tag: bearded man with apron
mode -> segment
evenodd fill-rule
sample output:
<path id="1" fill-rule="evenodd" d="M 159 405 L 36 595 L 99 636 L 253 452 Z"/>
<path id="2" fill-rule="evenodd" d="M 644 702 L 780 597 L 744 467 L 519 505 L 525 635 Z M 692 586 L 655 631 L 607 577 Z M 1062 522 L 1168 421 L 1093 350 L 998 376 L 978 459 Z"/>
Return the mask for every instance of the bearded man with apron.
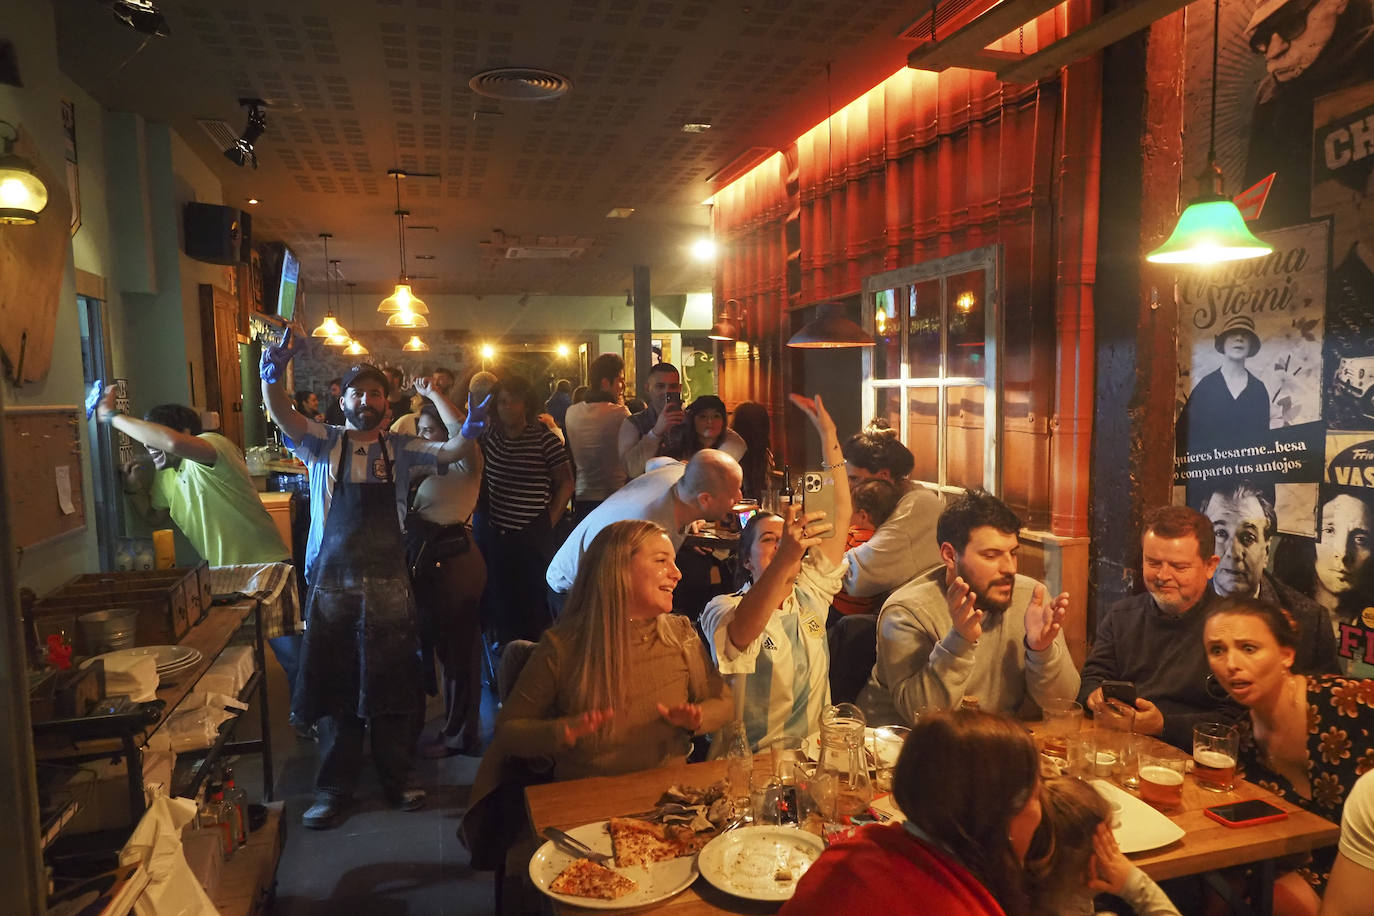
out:
<path id="1" fill-rule="evenodd" d="M 293 352 L 289 339 L 281 346 L 265 346 L 261 365 L 264 399 L 272 419 L 293 442 L 293 453 L 310 468 L 312 518 L 306 558 L 307 581 L 306 630 L 293 706 L 304 721 L 318 721 L 321 757 L 314 804 L 302 817 L 303 826 L 320 829 L 336 826 L 353 794 L 362 765 L 364 731 L 370 731 L 372 756 L 390 803 L 407 811 L 424 805 L 425 793 L 410 783 L 424 709 L 416 617 L 401 532 L 411 467 L 451 462 L 471 455 L 485 418 L 484 403 L 456 436 L 443 443 L 398 434 L 384 435 L 380 425 L 390 391 L 387 377 L 371 364 L 354 365 L 343 377 L 341 400 L 346 426 L 329 426 L 299 415 L 281 380 Z M 435 397 L 436 406 L 452 430 L 462 421 L 451 403 Z"/>

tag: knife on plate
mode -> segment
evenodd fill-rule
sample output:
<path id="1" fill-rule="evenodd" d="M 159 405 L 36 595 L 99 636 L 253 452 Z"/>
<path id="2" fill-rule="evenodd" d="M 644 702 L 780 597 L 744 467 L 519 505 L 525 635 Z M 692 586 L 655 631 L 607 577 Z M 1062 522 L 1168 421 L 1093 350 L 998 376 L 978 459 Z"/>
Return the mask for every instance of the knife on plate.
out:
<path id="1" fill-rule="evenodd" d="M 553 843 L 557 847 L 568 853 L 581 858 L 585 858 L 604 866 L 611 864 L 611 857 L 593 850 L 585 844 L 560 829 L 553 827 L 546 827 L 543 832 L 544 837 Z"/>

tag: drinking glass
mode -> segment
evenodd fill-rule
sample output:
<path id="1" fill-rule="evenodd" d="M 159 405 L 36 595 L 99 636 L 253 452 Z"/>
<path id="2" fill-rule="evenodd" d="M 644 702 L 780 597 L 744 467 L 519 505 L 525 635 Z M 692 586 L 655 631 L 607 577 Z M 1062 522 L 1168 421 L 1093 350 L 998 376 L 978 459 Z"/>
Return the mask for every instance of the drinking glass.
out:
<path id="1" fill-rule="evenodd" d="M 1094 730 L 1099 733 L 1098 742 L 1099 754 L 1105 754 L 1111 758 L 1106 775 L 1114 777 L 1123 784 L 1131 788 L 1138 788 L 1137 757 L 1134 736 L 1135 709 L 1118 702 L 1109 701 L 1103 704 L 1094 719 Z"/>
<path id="2" fill-rule="evenodd" d="M 1195 725 L 1193 739 L 1194 775 L 1199 786 L 1210 791 L 1221 792 L 1231 790 L 1234 786 L 1239 740 L 1239 731 L 1235 726 L 1217 722 L 1206 722 Z"/>
<path id="3" fill-rule="evenodd" d="M 794 768 L 794 779 L 796 791 L 797 823 L 802 826 L 813 813 L 828 822 L 837 822 L 836 799 L 836 781 L 833 775 L 825 771 L 818 764 L 807 761 L 796 764 Z"/>
<path id="4" fill-rule="evenodd" d="M 1069 738 L 1080 731 L 1084 714 L 1082 704 L 1069 700 L 1050 700 L 1042 706 L 1043 717 L 1042 750 L 1047 755 L 1067 760 Z"/>
<path id="5" fill-rule="evenodd" d="M 1142 750 L 1139 758 L 1140 798 L 1158 809 L 1167 813 L 1175 811 L 1182 806 L 1182 789 L 1187 760 L 1171 749 L 1166 751 Z"/>
<path id="6" fill-rule="evenodd" d="M 753 769 L 753 757 L 743 722 L 737 720 L 726 724 L 722 736 L 724 741 L 728 792 L 738 814 L 748 816 L 752 800 L 751 785 Z"/>
<path id="7" fill-rule="evenodd" d="M 910 732 L 909 728 L 902 726 L 883 726 L 872 730 L 870 747 L 873 763 L 873 790 L 878 793 L 887 793 L 892 791 L 893 772 L 905 741 Z"/>

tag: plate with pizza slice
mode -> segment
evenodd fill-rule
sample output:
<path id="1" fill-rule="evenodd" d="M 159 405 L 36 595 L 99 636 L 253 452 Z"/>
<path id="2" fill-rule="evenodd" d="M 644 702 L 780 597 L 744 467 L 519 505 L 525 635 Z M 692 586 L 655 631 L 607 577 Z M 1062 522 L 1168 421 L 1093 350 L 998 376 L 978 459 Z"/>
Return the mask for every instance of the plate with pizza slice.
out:
<path id="1" fill-rule="evenodd" d="M 547 895 L 566 904 L 595 909 L 618 909 L 642 906 L 666 900 L 689 886 L 697 877 L 696 853 L 711 837 L 698 835 L 686 827 L 660 824 L 632 818 L 612 818 L 571 829 L 566 832 L 593 850 L 611 857 L 610 863 L 602 866 L 564 851 L 551 842 L 544 843 L 530 860 L 529 871 L 533 883 Z"/>

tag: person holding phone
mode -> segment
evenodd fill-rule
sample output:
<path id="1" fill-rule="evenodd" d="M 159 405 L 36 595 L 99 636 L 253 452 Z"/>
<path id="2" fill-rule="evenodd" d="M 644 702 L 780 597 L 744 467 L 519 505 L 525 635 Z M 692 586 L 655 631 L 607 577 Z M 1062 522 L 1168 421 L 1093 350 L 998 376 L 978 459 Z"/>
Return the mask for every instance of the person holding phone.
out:
<path id="1" fill-rule="evenodd" d="M 684 411 L 684 422 L 670 430 L 662 440 L 658 454 L 682 461 L 688 460 L 698 451 L 705 448 L 719 449 L 739 461 L 745 454 L 747 447 L 742 437 L 736 432 L 726 426 L 727 412 L 724 402 L 716 395 L 702 395 L 694 400 Z"/>
<path id="2" fill-rule="evenodd" d="M 744 527 L 738 548 L 740 589 L 709 601 L 700 620 L 721 673 L 731 682 L 751 747 L 757 751 L 782 736 L 804 737 L 819 730 L 821 712 L 829 703 L 829 659 L 825 625 L 830 602 L 843 583 L 845 543 L 835 520 L 850 517 L 850 496 L 846 475 L 835 474 L 833 517 L 819 511 L 806 512 L 794 504 L 781 516 L 760 511 Z M 835 426 L 819 395 L 814 400 L 793 394 L 789 399 L 805 413 L 820 436 L 825 463 L 837 468 L 844 461 Z"/>
<path id="3" fill-rule="evenodd" d="M 1260 784 L 1289 801 L 1324 818 L 1340 822 L 1348 794 L 1374 756 L 1374 681 L 1295 673 L 1294 661 L 1301 636 L 1290 613 L 1265 602 L 1250 598 L 1229 600 L 1213 609 L 1206 619 L 1201 641 L 1212 674 L 1229 695 L 1249 711 L 1243 722 L 1239 761 L 1247 779 Z M 1335 858 L 1335 847 L 1314 850 L 1311 861 L 1298 870 L 1281 876 L 1275 886 L 1275 912 L 1316 912 L 1317 897 L 1324 888 Z M 1294 908 L 1280 907 L 1281 900 L 1291 900 Z"/>
<path id="4" fill-rule="evenodd" d="M 1166 506 L 1147 511 L 1141 528 L 1142 572 L 1146 591 L 1110 605 L 1100 617 L 1093 647 L 1083 667 L 1078 699 L 1093 716 L 1107 710 L 1104 681 L 1130 682 L 1134 690 L 1134 732 L 1154 736 L 1191 753 L 1193 724 L 1210 720 L 1236 723 L 1243 715 L 1243 709 L 1216 691 L 1209 691 L 1207 661 L 1195 651 L 1206 615 L 1218 599 L 1209 582 L 1218 565 L 1213 522 L 1196 510 L 1182 506 Z"/>
<path id="5" fill-rule="evenodd" d="M 685 415 L 682 409 L 681 378 L 676 367 L 668 363 L 659 363 L 651 367 L 647 380 L 647 407 L 625 419 L 620 428 L 618 439 L 618 452 L 629 479 L 644 475 L 646 462 L 655 457 L 666 433 L 684 421 Z"/>

